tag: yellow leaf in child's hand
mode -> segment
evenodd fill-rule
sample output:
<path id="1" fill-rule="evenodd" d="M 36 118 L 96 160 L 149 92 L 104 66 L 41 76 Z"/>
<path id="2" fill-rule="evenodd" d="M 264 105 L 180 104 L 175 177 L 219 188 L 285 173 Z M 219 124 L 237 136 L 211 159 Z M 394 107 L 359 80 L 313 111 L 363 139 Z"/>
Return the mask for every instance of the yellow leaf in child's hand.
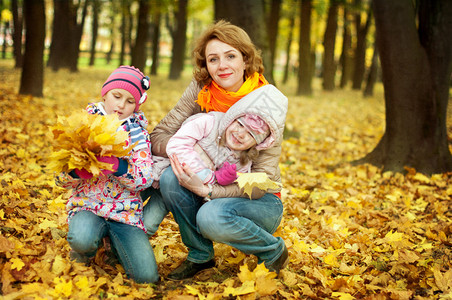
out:
<path id="1" fill-rule="evenodd" d="M 274 181 L 270 180 L 267 174 L 263 172 L 257 172 L 255 173 L 238 173 L 238 177 L 236 181 L 241 189 L 242 187 L 244 191 L 251 199 L 252 190 L 255 187 L 267 192 L 268 189 L 277 189 L 281 187 L 281 184 Z"/>
<path id="2" fill-rule="evenodd" d="M 58 117 L 57 125 L 50 127 L 54 137 L 53 146 L 53 152 L 50 156 L 50 161 L 48 168 L 56 172 L 69 172 L 74 169 L 86 169 L 95 176 L 99 175 L 103 169 L 112 170 L 112 165 L 100 162 L 95 158 L 101 156 L 111 156 L 122 157 L 128 154 L 133 145 L 127 145 L 128 133 L 123 130 L 118 130 L 122 123 L 116 115 L 92 115 L 83 110 L 73 114 L 68 117 Z"/>

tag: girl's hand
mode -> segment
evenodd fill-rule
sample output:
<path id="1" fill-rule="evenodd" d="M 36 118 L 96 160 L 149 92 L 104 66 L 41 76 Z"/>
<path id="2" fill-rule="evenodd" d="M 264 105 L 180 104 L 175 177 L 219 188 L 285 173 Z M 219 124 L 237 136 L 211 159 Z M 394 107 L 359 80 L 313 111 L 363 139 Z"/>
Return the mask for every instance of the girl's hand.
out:
<path id="1" fill-rule="evenodd" d="M 74 169 L 74 172 L 79 178 L 84 179 L 89 179 L 93 177 L 93 175 L 91 173 L 84 169 Z"/>
<path id="2" fill-rule="evenodd" d="M 100 172 L 104 175 L 112 174 L 114 173 L 118 170 L 119 164 L 119 160 L 117 157 L 111 156 L 98 156 L 100 157 L 96 157 L 99 162 L 107 163 L 112 165 L 112 169 L 114 170 L 107 170 L 105 169 Z"/>
<path id="3" fill-rule="evenodd" d="M 193 172 L 189 166 L 184 163 L 181 165 L 176 155 L 170 156 L 170 161 L 173 171 L 175 175 L 178 179 L 180 185 L 201 197 L 205 197 L 209 194 L 209 190 L 208 186 L 204 184 L 202 180 Z"/>
<path id="4" fill-rule="evenodd" d="M 219 170 L 215 171 L 215 175 L 217 182 L 221 185 L 227 185 L 231 184 L 237 179 L 236 164 L 230 164 L 226 161 L 223 165 Z"/>

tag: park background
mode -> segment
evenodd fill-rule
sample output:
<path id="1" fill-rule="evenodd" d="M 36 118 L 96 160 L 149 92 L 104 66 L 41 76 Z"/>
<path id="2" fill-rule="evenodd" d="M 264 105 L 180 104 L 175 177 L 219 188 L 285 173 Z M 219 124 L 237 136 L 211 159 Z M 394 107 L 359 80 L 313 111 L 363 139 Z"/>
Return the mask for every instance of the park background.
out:
<path id="1" fill-rule="evenodd" d="M 14 4 L 23 22 L 23 1 L 0 1 L 1 15 L 0 103 L 1 109 L 0 148 L 0 251 L 1 289 L 4 299 L 113 298 L 235 299 L 361 298 L 376 299 L 438 299 L 451 297 L 452 275 L 451 267 L 451 174 L 447 170 L 419 172 L 410 164 L 390 170 L 383 164 L 353 163 L 375 150 L 387 130 L 388 115 L 380 64 L 375 53 L 375 24 L 371 1 L 227 1 L 238 19 L 264 18 L 249 33 L 262 50 L 268 78 L 289 97 L 289 110 L 280 164 L 283 180 L 284 219 L 276 234 L 283 237 L 289 248 L 291 262 L 278 279 L 256 266 L 256 259 L 225 245 L 215 244 L 217 267 L 188 281 L 177 283 L 164 280 L 165 275 L 185 258 L 186 250 L 180 240 L 177 225 L 168 217 L 152 240 L 163 281 L 155 285 L 139 285 L 127 279 L 119 266 L 108 266 L 100 251 L 93 264 L 86 266 L 68 261 L 69 246 L 65 240 L 67 229 L 64 206 L 67 192 L 54 186 L 53 174 L 46 169 L 53 141 L 48 127 L 54 125 L 59 115 L 66 116 L 90 102 L 100 100 L 100 88 L 108 74 L 120 64 L 135 64 L 151 76 L 150 98 L 142 108 L 150 122 L 149 131 L 173 107 L 190 81 L 192 68 L 190 54 L 192 41 L 216 16 L 232 12 L 224 1 L 42 1 L 46 19 L 41 59 L 42 72 L 28 72 L 14 42 Z M 450 110 L 446 112 L 449 95 L 448 87 L 445 107 L 443 125 L 449 156 L 452 131 Z M 330 19 L 336 22 L 332 51 L 326 44 Z M 78 38 L 75 28 L 79 28 L 79 44 L 71 48 L 67 37 Z M 333 70 L 326 71 L 326 56 L 333 57 Z M 187 20 L 184 34 L 177 34 L 183 20 Z M 276 27 L 274 50 L 269 36 Z M 182 48 L 178 43 L 181 36 L 186 38 Z M 420 92 L 418 85 L 410 85 L 414 92 Z M 308 30 L 301 20 L 310 20 Z M 54 28 L 64 29 L 59 37 Z M 306 32 L 309 47 L 298 47 L 306 42 Z M 83 27 L 82 22 L 85 5 L 86 15 Z M 34 18 L 32 30 L 38 28 Z M 96 7 L 99 15 L 96 29 Z M 41 81 L 41 88 L 34 86 Z"/>

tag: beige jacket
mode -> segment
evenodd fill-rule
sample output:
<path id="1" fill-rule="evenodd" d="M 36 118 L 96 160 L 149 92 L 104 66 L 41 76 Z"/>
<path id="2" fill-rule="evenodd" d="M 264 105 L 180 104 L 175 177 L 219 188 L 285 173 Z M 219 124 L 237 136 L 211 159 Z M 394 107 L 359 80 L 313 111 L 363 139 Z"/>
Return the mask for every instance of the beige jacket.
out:
<path id="1" fill-rule="evenodd" d="M 159 123 L 150 134 L 152 147 L 152 154 L 167 157 L 166 148 L 168 141 L 180 127 L 183 122 L 189 117 L 197 113 L 202 112 L 200 106 L 195 102 L 198 94 L 202 87 L 194 79 L 187 88 L 178 102 L 175 106 Z M 281 182 L 279 166 L 279 158 L 281 153 L 282 131 L 284 126 L 282 124 L 281 133 L 278 140 L 274 142 L 272 147 L 259 151 L 259 155 L 252 163 L 251 172 L 266 172 L 270 179 L 277 182 Z M 235 184 L 223 186 L 217 184 L 213 186 L 212 198 L 235 197 L 249 197 Z M 272 92 L 278 94 L 276 98 L 280 101 L 278 108 L 283 115 L 284 124 L 288 105 L 287 98 L 279 92 L 276 88 L 272 87 Z M 265 192 L 255 188 L 251 197 L 255 199 L 262 197 Z M 269 193 L 276 193 L 281 190 L 268 190 Z"/>

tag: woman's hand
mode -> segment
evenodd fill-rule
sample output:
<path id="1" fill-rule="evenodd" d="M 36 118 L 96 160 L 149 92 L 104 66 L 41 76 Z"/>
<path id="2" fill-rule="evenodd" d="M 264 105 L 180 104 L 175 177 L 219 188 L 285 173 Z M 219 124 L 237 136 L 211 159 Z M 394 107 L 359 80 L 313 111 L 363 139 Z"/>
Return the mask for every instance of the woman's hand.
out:
<path id="1" fill-rule="evenodd" d="M 201 197 L 205 197 L 209 194 L 209 190 L 208 186 L 204 184 L 202 180 L 193 172 L 189 166 L 184 163 L 181 165 L 176 155 L 170 156 L 170 161 L 172 169 L 180 184 L 182 186 Z"/>

